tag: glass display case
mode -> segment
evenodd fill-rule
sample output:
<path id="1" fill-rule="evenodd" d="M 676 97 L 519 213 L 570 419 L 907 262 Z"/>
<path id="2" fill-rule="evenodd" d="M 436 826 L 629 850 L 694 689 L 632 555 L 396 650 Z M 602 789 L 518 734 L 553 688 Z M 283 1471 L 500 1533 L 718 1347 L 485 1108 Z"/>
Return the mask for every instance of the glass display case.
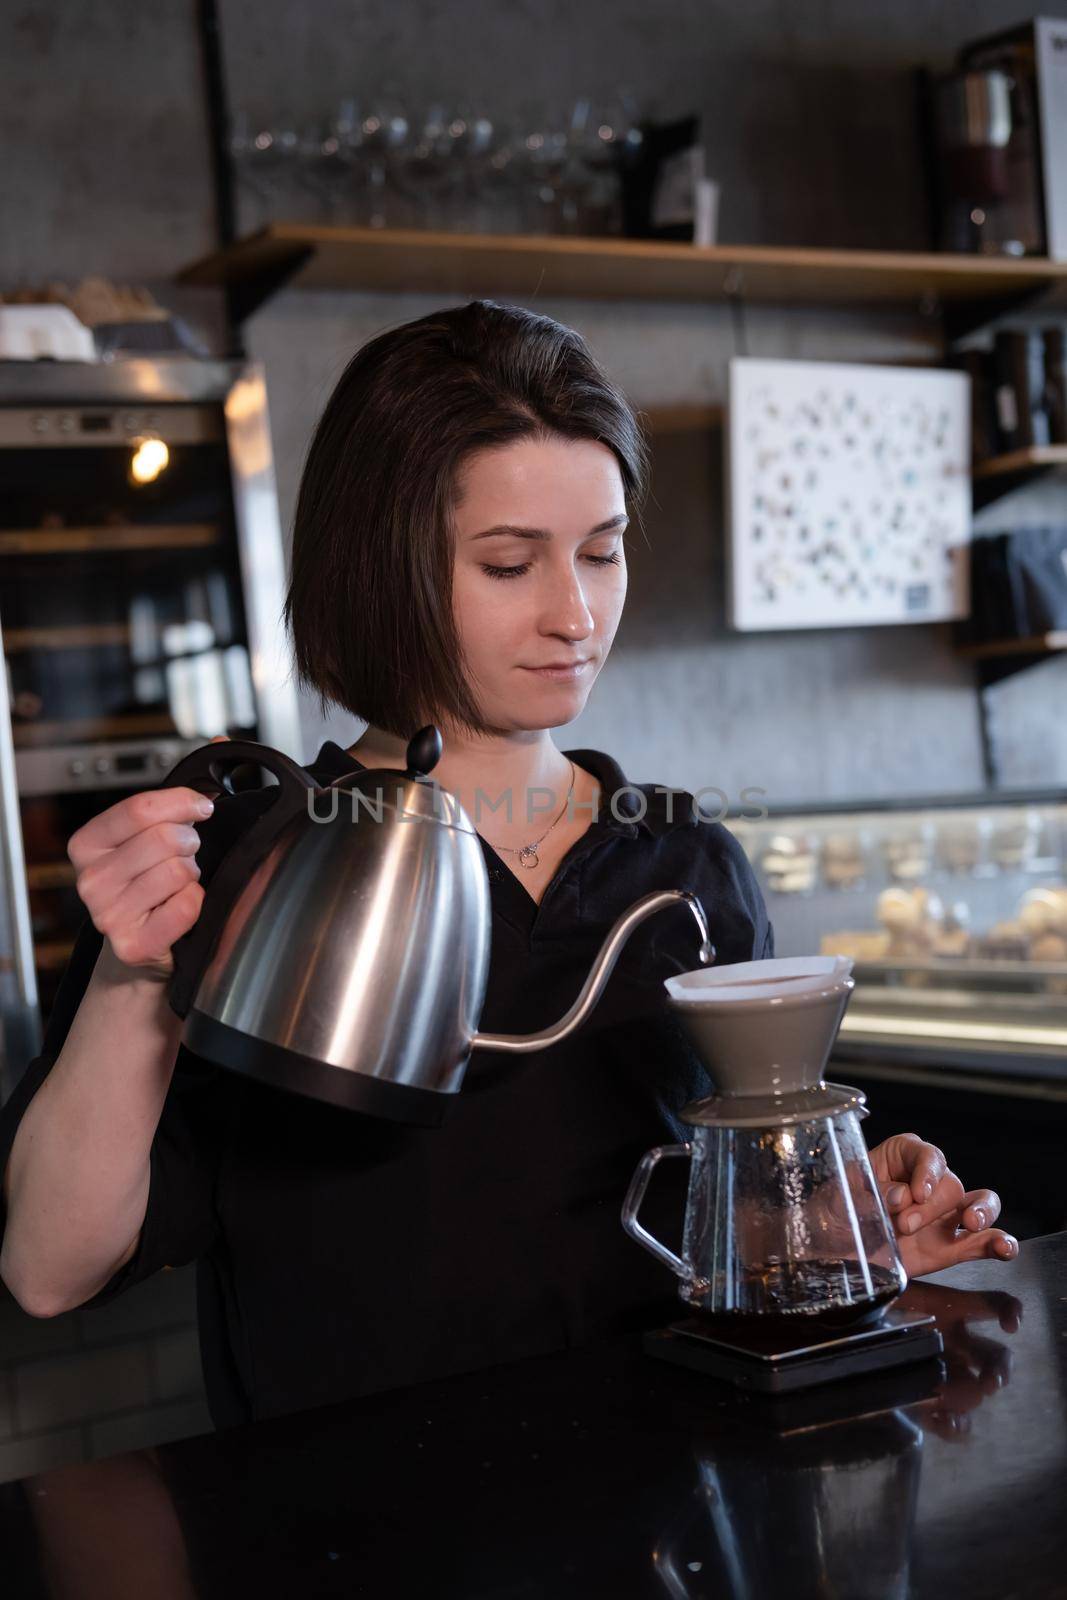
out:
<path id="1" fill-rule="evenodd" d="M 1041 1078 L 1067 1078 L 1067 793 L 1048 791 L 775 810 L 757 821 L 740 814 L 725 818 L 757 872 L 775 930 L 776 955 L 843 953 L 853 957 L 856 984 L 833 1055 L 851 1062 L 892 1061 Z"/>

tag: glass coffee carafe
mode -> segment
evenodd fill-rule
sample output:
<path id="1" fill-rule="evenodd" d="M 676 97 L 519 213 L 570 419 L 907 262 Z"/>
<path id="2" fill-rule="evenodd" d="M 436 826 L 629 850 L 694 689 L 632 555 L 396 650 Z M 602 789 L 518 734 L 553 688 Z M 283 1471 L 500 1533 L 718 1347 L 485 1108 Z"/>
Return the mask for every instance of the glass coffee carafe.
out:
<path id="1" fill-rule="evenodd" d="M 708 1334 L 747 1341 L 852 1331 L 876 1322 L 907 1281 L 859 1126 L 866 1097 L 857 1089 L 822 1081 L 822 1073 L 854 985 L 849 959 L 829 957 L 744 963 L 667 980 L 671 1008 L 710 1072 L 718 1092 L 680 1112 L 681 1120 L 693 1129 L 689 1142 L 650 1149 L 637 1168 L 621 1214 L 627 1232 L 679 1275 L 679 1296 L 700 1315 Z M 637 1214 L 652 1174 L 661 1159 L 684 1156 L 692 1161 L 680 1257 L 642 1227 Z"/>

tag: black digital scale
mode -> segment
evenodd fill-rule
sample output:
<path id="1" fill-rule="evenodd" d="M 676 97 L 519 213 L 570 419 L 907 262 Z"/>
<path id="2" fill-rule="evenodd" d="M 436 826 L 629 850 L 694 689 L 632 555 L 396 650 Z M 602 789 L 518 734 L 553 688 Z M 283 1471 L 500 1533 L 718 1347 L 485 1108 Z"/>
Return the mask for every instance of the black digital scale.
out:
<path id="1" fill-rule="evenodd" d="M 643 1344 L 649 1355 L 731 1383 L 740 1388 L 758 1393 L 785 1394 L 846 1377 L 878 1372 L 940 1356 L 944 1345 L 934 1318 L 890 1307 L 877 1323 L 845 1333 L 808 1326 L 782 1332 L 780 1326 L 765 1334 L 754 1331 L 751 1321 L 734 1339 L 724 1338 L 720 1319 L 711 1330 L 699 1315 L 685 1317 L 664 1328 L 645 1332 Z"/>

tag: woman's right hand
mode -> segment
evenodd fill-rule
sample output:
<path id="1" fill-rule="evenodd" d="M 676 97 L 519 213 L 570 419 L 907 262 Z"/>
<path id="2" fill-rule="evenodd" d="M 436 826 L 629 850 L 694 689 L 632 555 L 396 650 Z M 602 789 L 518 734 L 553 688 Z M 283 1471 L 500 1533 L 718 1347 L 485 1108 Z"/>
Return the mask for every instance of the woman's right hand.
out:
<path id="1" fill-rule="evenodd" d="M 120 964 L 164 981 L 173 973 L 172 945 L 196 923 L 204 897 L 195 856 L 201 842 L 192 824 L 211 816 L 214 802 L 189 787 L 166 787 L 132 794 L 101 812 L 70 836 L 67 853 L 75 869 L 77 893 Z"/>

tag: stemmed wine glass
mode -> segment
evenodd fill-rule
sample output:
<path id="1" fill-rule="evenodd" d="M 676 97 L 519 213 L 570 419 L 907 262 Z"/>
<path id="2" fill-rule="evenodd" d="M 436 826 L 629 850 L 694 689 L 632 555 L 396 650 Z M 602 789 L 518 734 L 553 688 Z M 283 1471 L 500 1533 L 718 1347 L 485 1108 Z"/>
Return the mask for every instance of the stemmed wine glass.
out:
<path id="1" fill-rule="evenodd" d="M 486 153 L 474 221 L 477 231 L 491 233 L 521 233 L 525 222 L 525 138 L 516 122 L 502 123 L 497 122 L 493 143 Z"/>
<path id="2" fill-rule="evenodd" d="M 561 180 L 568 164 L 568 130 L 557 108 L 550 108 L 529 127 L 523 140 L 522 157 L 518 167 L 524 203 L 522 212 L 524 231 L 541 234 L 559 232 L 559 224 Z"/>
<path id="3" fill-rule="evenodd" d="M 306 124 L 302 131 L 299 148 L 300 178 L 306 195 L 312 196 L 313 217 L 309 220 L 333 224 L 358 221 L 356 196 L 357 184 L 355 169 L 362 143 L 362 132 L 357 103 L 352 97 L 340 102 L 329 117 L 322 121 Z"/>
<path id="4" fill-rule="evenodd" d="M 253 225 L 260 228 L 277 216 L 279 191 L 286 175 L 290 174 L 298 142 L 295 126 L 287 119 L 281 119 L 272 126 L 255 123 L 247 113 L 239 112 L 233 120 L 230 137 L 230 149 L 238 180 L 250 199 Z"/>
<path id="5" fill-rule="evenodd" d="M 485 108 L 468 101 L 431 103 L 418 113 L 406 105 L 395 86 L 387 85 L 369 101 L 343 98 L 330 114 L 296 119 L 287 112 L 260 124 L 244 111 L 234 118 L 230 149 L 249 226 L 260 227 L 273 219 L 357 224 L 377 228 L 407 226 L 492 232 L 595 234 L 622 233 L 620 175 L 628 155 L 639 149 L 642 137 L 635 98 L 625 88 L 608 100 L 579 96 L 570 107 L 531 105 L 508 120 L 490 118 Z"/>
<path id="6" fill-rule="evenodd" d="M 490 119 L 469 104 L 459 104 L 448 122 L 450 192 L 447 200 L 453 227 L 477 231 L 477 214 L 481 204 L 485 168 L 493 145 L 494 127 Z"/>
<path id="7" fill-rule="evenodd" d="M 620 176 L 622 165 L 638 151 L 643 139 L 636 102 L 630 91 L 622 90 L 615 101 L 599 104 L 584 96 L 577 99 L 572 110 L 568 134 L 568 160 L 561 179 L 561 231 L 592 235 L 619 234 L 622 230 Z"/>
<path id="8" fill-rule="evenodd" d="M 394 88 L 387 86 L 379 97 L 371 103 L 361 122 L 359 206 L 361 223 L 371 227 L 403 226 L 411 218 L 407 216 L 402 189 L 396 186 L 396 173 L 402 169 L 410 136 L 410 126 L 405 108 Z"/>
<path id="9" fill-rule="evenodd" d="M 426 229 L 447 228 L 449 221 L 446 197 L 451 184 L 449 161 L 450 147 L 447 132 L 449 117 L 447 109 L 442 103 L 432 103 L 420 117 L 413 118 L 413 134 L 396 174 L 397 183 L 410 204 L 416 225 Z"/>

